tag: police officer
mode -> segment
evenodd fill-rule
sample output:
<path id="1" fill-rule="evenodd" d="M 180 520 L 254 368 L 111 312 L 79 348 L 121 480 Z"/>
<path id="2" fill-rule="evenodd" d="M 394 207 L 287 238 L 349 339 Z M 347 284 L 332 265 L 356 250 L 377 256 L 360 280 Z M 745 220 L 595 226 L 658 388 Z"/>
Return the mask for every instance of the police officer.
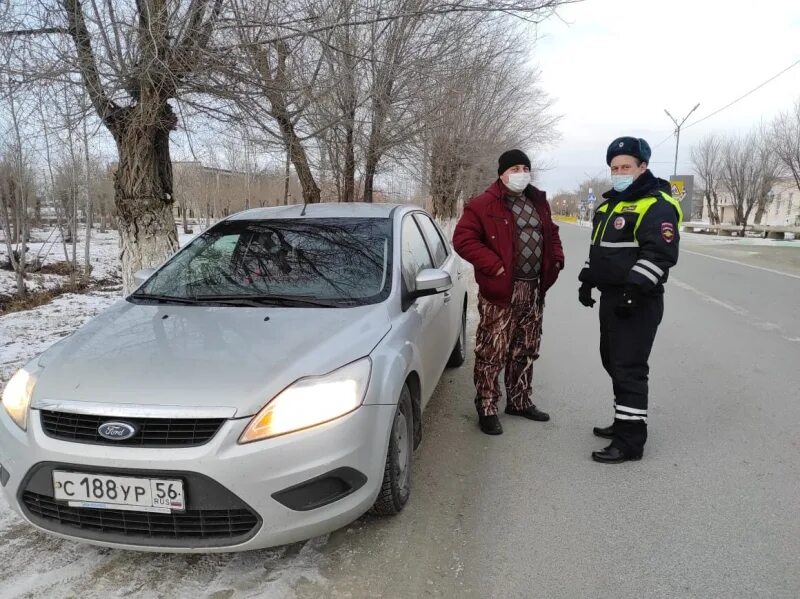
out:
<path id="1" fill-rule="evenodd" d="M 652 151 L 644 139 L 620 136 L 608 147 L 606 159 L 611 170 L 612 188 L 602 196 L 606 200 L 595 209 L 589 257 L 580 273 L 579 301 L 583 306 L 593 307 L 592 288 L 600 289 L 600 350 L 603 366 L 612 379 L 615 415 L 613 423 L 606 428 L 594 427 L 594 435 L 612 440 L 609 447 L 592 453 L 593 460 L 604 463 L 618 463 L 641 459 L 647 436 L 649 355 L 663 314 L 663 293 L 669 270 L 678 260 L 679 230 L 682 219 L 680 204 L 670 196 L 671 187 L 667 181 L 655 177 L 647 167 Z"/>

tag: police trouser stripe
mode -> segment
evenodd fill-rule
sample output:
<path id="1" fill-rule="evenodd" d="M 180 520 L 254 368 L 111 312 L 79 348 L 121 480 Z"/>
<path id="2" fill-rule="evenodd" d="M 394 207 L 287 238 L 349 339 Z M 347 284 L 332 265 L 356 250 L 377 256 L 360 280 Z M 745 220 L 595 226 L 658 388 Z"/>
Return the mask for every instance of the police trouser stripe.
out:
<path id="1" fill-rule="evenodd" d="M 641 409 L 624 406 L 619 404 L 615 404 L 615 410 L 619 412 L 623 412 L 628 413 L 634 415 L 642 415 L 647 416 L 647 409 Z"/>
<path id="2" fill-rule="evenodd" d="M 647 421 L 647 416 L 639 416 L 629 415 L 618 412 L 615 415 L 615 419 L 619 420 L 634 421 L 638 421 L 646 423 Z"/>

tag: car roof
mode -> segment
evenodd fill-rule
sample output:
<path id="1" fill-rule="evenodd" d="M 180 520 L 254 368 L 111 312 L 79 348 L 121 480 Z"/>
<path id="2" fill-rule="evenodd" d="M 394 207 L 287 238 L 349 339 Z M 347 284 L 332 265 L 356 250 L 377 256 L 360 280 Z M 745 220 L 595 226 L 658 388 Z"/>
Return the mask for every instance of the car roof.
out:
<path id="1" fill-rule="evenodd" d="M 398 208 L 417 209 L 422 209 L 415 205 L 379 203 L 348 202 L 343 203 L 323 203 L 307 204 L 305 211 L 304 218 L 390 218 L 394 210 Z M 259 208 L 243 211 L 230 216 L 225 220 L 256 220 L 302 218 L 303 204 L 294 205 Z"/>

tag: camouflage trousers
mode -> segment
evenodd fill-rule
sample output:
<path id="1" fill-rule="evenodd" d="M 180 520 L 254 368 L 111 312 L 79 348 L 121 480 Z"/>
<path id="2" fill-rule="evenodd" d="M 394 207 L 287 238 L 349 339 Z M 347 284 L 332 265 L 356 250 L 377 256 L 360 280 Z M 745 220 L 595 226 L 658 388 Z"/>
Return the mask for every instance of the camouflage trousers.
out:
<path id="1" fill-rule="evenodd" d="M 476 332 L 474 381 L 476 389 L 476 407 L 480 415 L 496 415 L 501 392 L 499 378 L 501 371 L 505 370 L 506 402 L 513 409 L 523 409 L 532 405 L 532 382 L 533 362 L 537 359 L 541 340 L 543 303 L 541 296 L 539 281 L 515 281 L 511 306 L 500 306 L 489 302 L 479 295 L 478 306 L 481 319 Z"/>

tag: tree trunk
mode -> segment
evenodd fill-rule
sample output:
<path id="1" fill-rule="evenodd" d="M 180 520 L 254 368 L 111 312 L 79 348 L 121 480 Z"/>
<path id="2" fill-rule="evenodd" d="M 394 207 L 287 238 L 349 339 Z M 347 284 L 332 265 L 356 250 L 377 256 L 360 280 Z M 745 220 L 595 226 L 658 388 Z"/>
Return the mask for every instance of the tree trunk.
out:
<path id="1" fill-rule="evenodd" d="M 760 225 L 765 211 L 764 210 L 761 206 L 759 206 L 756 211 L 756 213 L 754 219 L 754 223 L 758 225 Z"/>
<path id="2" fill-rule="evenodd" d="M 457 161 L 451 160 L 450 151 L 446 142 L 434 143 L 434 148 L 430 161 L 431 168 L 430 183 L 433 216 L 438 219 L 443 220 L 456 217 L 456 210 L 457 206 L 456 195 L 453 191 L 454 183 L 454 173 L 456 169 Z"/>
<path id="3" fill-rule="evenodd" d="M 129 119 L 114 132 L 120 161 L 114 177 L 115 202 L 120 240 L 120 256 L 122 264 L 123 293 L 129 293 L 135 287 L 134 274 L 141 269 L 159 265 L 178 249 L 177 231 L 172 209 L 172 170 L 169 148 L 169 134 L 175 125 L 175 116 L 167 103 L 163 102 L 158 119 L 154 122 L 134 107 L 128 115 Z"/>
<path id="4" fill-rule="evenodd" d="M 718 196 L 716 192 L 712 192 L 713 198 L 713 207 L 711 213 L 714 219 L 711 224 L 721 224 L 722 220 L 719 209 L 719 203 Z"/>
<path id="5" fill-rule="evenodd" d="M 91 269 L 91 241 L 93 220 L 92 216 L 93 208 L 90 190 L 90 168 L 89 141 L 87 125 L 87 120 L 85 117 L 82 122 L 83 126 L 84 178 L 85 228 L 84 263 L 83 282 L 86 286 L 89 284 Z"/>
<path id="6" fill-rule="evenodd" d="M 377 147 L 377 141 L 380 131 L 373 126 L 372 132 L 370 136 L 369 144 L 367 148 L 367 155 L 364 164 L 364 201 L 371 203 L 374 201 L 373 194 L 375 191 L 375 175 L 378 170 L 378 163 L 380 160 L 380 154 Z"/>
<path id="7" fill-rule="evenodd" d="M 24 297 L 27 291 L 25 284 L 24 273 L 18 260 L 18 254 L 14 251 L 10 226 L 11 222 L 8 207 L 8 199 L 10 196 L 3 192 L 5 191 L 0 188 L 0 208 L 2 211 L 5 241 L 10 263 L 15 273 L 17 289 L 17 296 Z"/>
<path id="8" fill-rule="evenodd" d="M 280 128 L 284 142 L 286 145 L 301 186 L 304 203 L 320 203 L 321 193 L 311 170 L 306 152 L 291 120 L 290 114 L 284 98 L 281 92 L 277 90 L 267 89 L 265 93 L 272 107 L 272 113 Z"/>
<path id="9" fill-rule="evenodd" d="M 185 198 L 181 203 L 182 227 L 184 234 L 189 234 L 188 217 Z"/>
<path id="10" fill-rule="evenodd" d="M 283 205 L 288 205 L 290 176 L 291 156 L 290 148 L 287 145 L 284 174 L 284 182 L 283 201 Z"/>
<path id="11" fill-rule="evenodd" d="M 73 179 L 71 187 L 72 200 L 71 223 L 71 248 L 72 252 L 71 259 L 71 264 L 70 283 L 74 286 L 76 282 L 77 270 L 78 264 L 77 259 L 78 217 L 78 201 L 76 183 L 73 166 Z"/>
<path id="12" fill-rule="evenodd" d="M 373 196 L 374 190 L 374 179 L 377 165 L 376 161 L 368 159 L 365 165 L 364 186 L 364 196 L 363 201 L 371 204 L 374 200 Z"/>
<path id="13" fill-rule="evenodd" d="M 705 195 L 706 203 L 706 209 L 708 209 L 708 222 L 713 225 L 715 225 L 718 223 L 714 219 L 714 209 L 711 205 L 711 195 L 706 193 Z"/>
<path id="14" fill-rule="evenodd" d="M 349 119 L 345 125 L 344 163 L 343 170 L 342 201 L 347 202 L 353 202 L 356 200 L 355 195 L 355 153 L 353 120 Z"/>

